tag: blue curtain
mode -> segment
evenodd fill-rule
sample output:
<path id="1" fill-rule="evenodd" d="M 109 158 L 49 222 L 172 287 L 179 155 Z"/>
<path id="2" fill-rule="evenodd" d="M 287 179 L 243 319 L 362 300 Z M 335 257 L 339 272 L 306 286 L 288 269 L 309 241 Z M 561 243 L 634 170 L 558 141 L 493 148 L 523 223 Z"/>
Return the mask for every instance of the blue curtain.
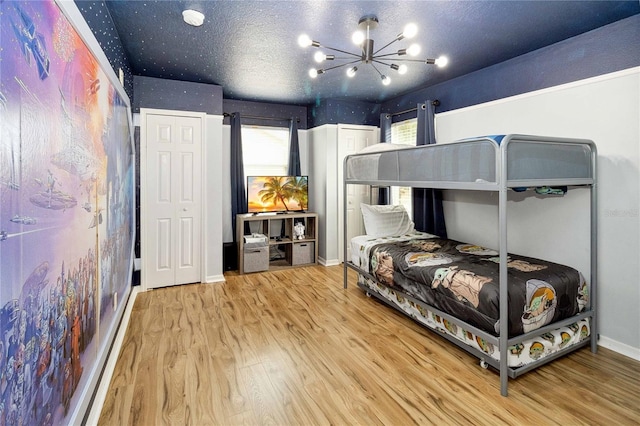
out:
<path id="1" fill-rule="evenodd" d="M 288 175 L 293 176 L 300 176 L 301 174 L 298 132 L 297 120 L 292 117 L 290 126 L 289 145 Z"/>
<path id="2" fill-rule="evenodd" d="M 415 224 L 417 230 L 434 234 L 443 238 L 447 237 L 445 222 L 442 203 L 442 190 L 413 188 L 413 217 Z M 423 104 L 417 104 L 417 145 L 436 144 L 435 135 L 434 106 L 432 101 L 428 100 Z"/>
<path id="3" fill-rule="evenodd" d="M 231 196 L 233 241 L 236 242 L 236 214 L 247 213 L 247 200 L 246 195 L 242 145 L 241 130 L 241 121 L 240 114 L 236 112 L 231 114 L 230 120 L 231 124 L 230 134 L 231 138 L 230 172 L 231 184 Z"/>
<path id="4" fill-rule="evenodd" d="M 391 130 L 392 118 L 391 114 L 385 113 L 380 114 L 380 125 L 381 143 L 391 143 Z M 386 187 L 382 187 L 378 189 L 378 205 L 386 205 L 390 203 L 390 188 Z"/>

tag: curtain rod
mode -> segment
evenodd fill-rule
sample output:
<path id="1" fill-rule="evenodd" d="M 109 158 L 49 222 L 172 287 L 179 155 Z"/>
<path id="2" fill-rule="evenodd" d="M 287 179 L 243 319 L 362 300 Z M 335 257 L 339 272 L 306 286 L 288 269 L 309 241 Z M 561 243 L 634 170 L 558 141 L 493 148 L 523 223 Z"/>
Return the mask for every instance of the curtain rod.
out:
<path id="1" fill-rule="evenodd" d="M 257 116 L 249 115 L 245 115 L 241 114 L 241 118 L 245 118 L 262 120 L 281 121 L 288 121 L 292 120 L 292 118 L 270 117 Z M 222 117 L 230 117 L 231 113 L 224 112 Z M 300 121 L 300 118 L 296 117 L 295 118 L 297 123 L 301 122 Z"/>
<path id="2" fill-rule="evenodd" d="M 392 116 L 396 116 L 411 112 L 417 111 L 417 107 L 416 107 L 398 112 L 392 113 L 389 114 Z M 435 107 L 439 106 L 440 105 L 440 101 L 436 99 L 437 100 L 432 101 L 432 105 Z"/>

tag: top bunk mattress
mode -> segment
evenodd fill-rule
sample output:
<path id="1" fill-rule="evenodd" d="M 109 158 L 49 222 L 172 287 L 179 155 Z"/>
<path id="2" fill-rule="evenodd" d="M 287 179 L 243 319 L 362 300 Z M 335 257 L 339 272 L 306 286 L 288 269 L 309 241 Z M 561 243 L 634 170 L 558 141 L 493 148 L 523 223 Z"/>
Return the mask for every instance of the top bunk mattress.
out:
<path id="1" fill-rule="evenodd" d="M 590 140 L 518 135 L 498 136 L 486 136 L 461 140 L 455 142 L 420 146 L 403 149 L 384 149 L 364 152 L 348 156 L 345 160 L 344 176 L 347 183 L 366 183 L 370 184 L 421 187 L 443 187 L 461 185 L 485 186 L 489 189 L 501 183 L 501 175 L 506 174 L 508 186 L 522 186 L 522 182 L 534 181 L 531 186 L 539 186 L 550 184 L 591 184 L 594 177 L 595 145 Z M 535 181 L 544 181 L 538 185 Z"/>
<path id="2" fill-rule="evenodd" d="M 398 237 L 380 237 L 360 236 L 351 240 L 351 254 L 354 265 L 376 278 L 378 282 L 398 290 L 439 310 L 450 314 L 480 329 L 497 336 L 499 332 L 499 253 L 494 250 L 453 240 L 443 239 L 429 234 L 417 233 Z M 509 318 L 509 337 L 517 336 L 555 322 L 575 315 L 587 308 L 589 303 L 589 289 L 581 273 L 570 267 L 542 260 L 509 254 L 508 258 Z"/>

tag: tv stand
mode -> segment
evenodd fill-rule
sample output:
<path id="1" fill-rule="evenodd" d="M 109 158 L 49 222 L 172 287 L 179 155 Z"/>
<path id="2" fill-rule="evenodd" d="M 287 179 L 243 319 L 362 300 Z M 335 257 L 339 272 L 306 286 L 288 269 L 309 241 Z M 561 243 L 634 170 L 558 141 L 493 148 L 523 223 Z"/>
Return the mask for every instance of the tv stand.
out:
<path id="1" fill-rule="evenodd" d="M 236 231 L 238 250 L 238 270 L 240 274 L 252 272 L 272 271 L 317 264 L 317 237 L 318 223 L 317 214 L 300 212 L 284 212 L 280 214 L 262 214 L 258 213 L 238 214 L 236 218 Z M 250 237 L 254 234 L 260 234 L 266 236 L 264 245 L 260 243 L 247 244 L 244 237 Z M 295 239 L 294 227 L 297 222 L 302 222 L 305 227 L 303 239 Z"/>

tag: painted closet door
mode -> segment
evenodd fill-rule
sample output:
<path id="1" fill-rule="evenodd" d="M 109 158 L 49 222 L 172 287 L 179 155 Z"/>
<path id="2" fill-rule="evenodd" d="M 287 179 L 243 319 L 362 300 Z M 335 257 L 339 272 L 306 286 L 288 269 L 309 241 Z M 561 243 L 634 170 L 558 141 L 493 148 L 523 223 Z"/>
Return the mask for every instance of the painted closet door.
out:
<path id="1" fill-rule="evenodd" d="M 147 153 L 146 202 L 147 249 L 143 249 L 147 258 L 145 262 L 148 289 L 186 283 L 201 282 L 201 246 L 202 210 L 201 189 L 202 169 L 201 165 L 202 151 L 202 118 L 192 117 L 148 114 L 146 121 Z"/>

